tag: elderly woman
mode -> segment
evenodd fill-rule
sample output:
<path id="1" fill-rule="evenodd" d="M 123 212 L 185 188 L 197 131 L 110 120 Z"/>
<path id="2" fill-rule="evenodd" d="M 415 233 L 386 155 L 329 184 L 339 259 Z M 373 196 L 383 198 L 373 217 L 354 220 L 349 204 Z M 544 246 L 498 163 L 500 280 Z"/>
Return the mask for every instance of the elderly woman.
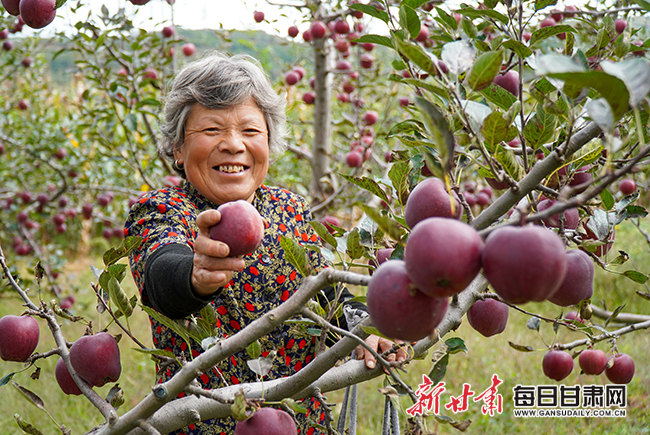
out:
<path id="1" fill-rule="evenodd" d="M 173 162 L 173 168 L 186 180 L 183 187 L 166 188 L 150 192 L 132 207 L 125 226 L 125 234 L 144 237 L 143 245 L 129 257 L 132 272 L 144 303 L 171 318 L 180 319 L 197 313 L 208 304 L 214 307 L 219 337 L 232 336 L 264 313 L 278 306 L 298 289 L 303 278 L 286 259 L 279 242 L 280 236 L 294 237 L 302 244 L 320 244 L 309 223 L 310 213 L 304 199 L 284 189 L 262 184 L 268 170 L 270 156 L 279 154 L 284 150 L 285 100 L 274 91 L 267 77 L 253 58 L 242 56 L 228 57 L 215 53 L 185 67 L 176 77 L 168 94 L 162 122 L 161 154 Z M 219 205 L 234 200 L 246 200 L 256 208 L 268 224 L 262 244 L 254 253 L 240 257 L 228 257 L 229 246 L 209 238 L 207 229 L 220 221 Z M 269 379 L 295 374 L 315 357 L 315 338 L 296 334 L 286 323 L 261 340 L 262 356 L 274 358 Z M 242 351 L 197 378 L 203 387 L 213 389 L 235 384 L 256 381 L 256 374 L 246 365 L 247 353 Z M 168 350 L 187 359 L 197 356 L 202 350 L 199 343 L 192 343 L 191 350 L 185 341 L 168 328 L 152 319 L 153 340 L 157 348 Z M 187 434 L 212 434 L 233 433 L 236 421 L 229 419 L 206 421 L 177 432 Z M 322 423 L 325 416 L 312 399 L 307 415 L 297 414 L 299 433 L 310 434 L 317 433 L 311 422 Z M 179 367 L 158 368 L 157 382 L 167 381 Z M 320 255 L 310 250 L 312 267 L 318 271 L 328 266 Z M 387 340 L 371 337 L 367 342 L 382 352 L 393 344 Z M 370 353 L 358 352 L 370 369 L 376 364 Z M 336 291 L 331 287 L 325 292 L 328 299 L 334 300 Z M 346 289 L 339 297 L 348 300 L 352 295 Z M 346 328 L 345 319 L 339 321 Z"/>

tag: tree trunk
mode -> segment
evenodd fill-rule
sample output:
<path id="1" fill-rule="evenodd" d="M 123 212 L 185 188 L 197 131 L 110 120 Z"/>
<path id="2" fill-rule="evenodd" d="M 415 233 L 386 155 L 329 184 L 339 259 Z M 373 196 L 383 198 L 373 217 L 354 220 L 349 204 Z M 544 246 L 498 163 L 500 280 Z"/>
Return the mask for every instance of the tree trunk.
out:
<path id="1" fill-rule="evenodd" d="M 330 59 L 328 45 L 328 38 L 314 39 L 315 92 L 316 96 L 314 108 L 314 139 L 312 147 L 312 157 L 311 164 L 312 168 L 311 195 L 313 199 L 325 199 L 329 187 L 320 181 L 329 174 L 329 157 L 331 153 L 331 78 L 328 72 L 330 65 Z"/>

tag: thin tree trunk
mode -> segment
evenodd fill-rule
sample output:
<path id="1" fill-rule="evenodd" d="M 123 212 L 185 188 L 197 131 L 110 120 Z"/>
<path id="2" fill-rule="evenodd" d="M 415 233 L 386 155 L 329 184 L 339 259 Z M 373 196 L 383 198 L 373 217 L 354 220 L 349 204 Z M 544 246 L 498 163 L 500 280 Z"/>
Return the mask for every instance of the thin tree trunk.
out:
<path id="1" fill-rule="evenodd" d="M 331 78 L 328 72 L 329 68 L 328 38 L 321 38 L 314 40 L 315 91 L 316 95 L 314 110 L 314 139 L 312 147 L 312 156 L 311 163 L 312 169 L 311 194 L 313 198 L 325 199 L 327 192 L 327 186 L 320 181 L 329 174 L 329 157 L 331 150 Z"/>

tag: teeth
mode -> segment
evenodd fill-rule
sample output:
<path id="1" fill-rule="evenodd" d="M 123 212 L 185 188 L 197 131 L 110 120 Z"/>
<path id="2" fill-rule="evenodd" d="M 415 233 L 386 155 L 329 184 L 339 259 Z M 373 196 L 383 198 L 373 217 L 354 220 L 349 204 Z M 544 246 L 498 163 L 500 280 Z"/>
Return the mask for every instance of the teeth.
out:
<path id="1" fill-rule="evenodd" d="M 240 165 L 223 165 L 218 167 L 219 171 L 229 173 L 235 173 L 240 172 L 244 170 L 244 166 Z"/>

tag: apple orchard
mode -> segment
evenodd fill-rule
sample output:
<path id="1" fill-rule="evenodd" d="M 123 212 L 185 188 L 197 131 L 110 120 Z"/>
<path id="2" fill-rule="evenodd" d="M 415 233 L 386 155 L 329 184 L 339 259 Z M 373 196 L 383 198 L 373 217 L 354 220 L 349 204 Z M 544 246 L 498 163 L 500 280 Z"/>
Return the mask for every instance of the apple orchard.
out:
<path id="1" fill-rule="evenodd" d="M 488 1 L 463 4 L 415 0 L 249 2 L 248 32 L 236 32 L 217 20 L 210 31 L 190 31 L 174 24 L 174 0 L 128 0 L 88 15 L 82 0 L 3 0 L 0 15 L 0 262 L 4 273 L 0 299 L 0 387 L 5 395 L 27 399 L 5 405 L 0 421 L 9 433 L 160 434 L 183 428 L 198 421 L 232 415 L 241 422 L 237 434 L 260 433 L 254 426 L 290 428 L 303 398 L 316 397 L 325 412 L 325 421 L 313 422 L 319 433 L 343 433 L 350 385 L 363 392 L 349 411 L 360 433 L 381 433 L 382 415 L 405 433 L 527 433 L 561 426 L 579 433 L 611 433 L 622 424 L 626 434 L 648 429 L 650 294 L 650 227 L 647 220 L 650 141 L 650 40 L 647 1 L 572 4 L 555 0 Z M 172 320 L 141 304 L 125 258 L 142 240 L 124 237 L 123 226 L 129 209 L 146 191 L 183 183 L 157 151 L 159 116 L 169 81 L 181 67 L 215 48 L 228 53 L 253 53 L 288 102 L 288 151 L 271 163 L 265 184 L 281 186 L 306 197 L 313 215 L 312 226 L 323 244 L 316 249 L 334 266 L 316 274 L 308 267 L 306 248 L 296 238 L 284 237 L 280 242 L 296 271 L 308 278 L 288 300 L 226 340 L 218 335 L 210 305 L 184 322 Z M 512 415 L 513 387 L 541 385 L 627 385 L 627 416 L 623 419 L 517 419 Z M 260 356 L 258 339 L 286 321 L 322 344 L 315 359 L 288 377 L 265 379 L 271 356 Z M 448 407 L 415 415 L 405 411 L 418 403 L 422 377 L 447 386 L 441 405 L 471 382 L 477 396 L 497 374 L 501 381 L 502 413 L 486 415 L 474 401 L 462 413 Z M 222 205 L 224 221 L 209 233 L 246 257 L 262 239 L 260 215 L 238 203 Z M 206 391 L 196 386 L 195 378 L 244 348 L 259 382 Z M 311 300 L 327 285 L 349 289 L 369 312 L 350 332 L 331 323 L 344 310 L 340 304 L 319 305 Z M 181 360 L 150 343 L 149 315 L 183 336 L 190 347 L 206 350 L 190 361 Z M 370 333 L 396 340 L 393 349 L 376 357 L 379 365 L 372 371 L 349 355 Z M 169 382 L 155 384 L 154 363 L 182 366 Z M 137 25 L 152 7 L 165 9 L 166 19 L 145 29 Z M 227 238 L 249 223 L 255 236 L 249 244 Z M 401 346 L 408 352 L 407 362 L 387 361 Z M 67 18 L 76 10 L 85 16 L 58 33 Z M 274 27 L 276 36 L 260 32 Z M 282 28 L 287 17 L 297 22 Z"/>

